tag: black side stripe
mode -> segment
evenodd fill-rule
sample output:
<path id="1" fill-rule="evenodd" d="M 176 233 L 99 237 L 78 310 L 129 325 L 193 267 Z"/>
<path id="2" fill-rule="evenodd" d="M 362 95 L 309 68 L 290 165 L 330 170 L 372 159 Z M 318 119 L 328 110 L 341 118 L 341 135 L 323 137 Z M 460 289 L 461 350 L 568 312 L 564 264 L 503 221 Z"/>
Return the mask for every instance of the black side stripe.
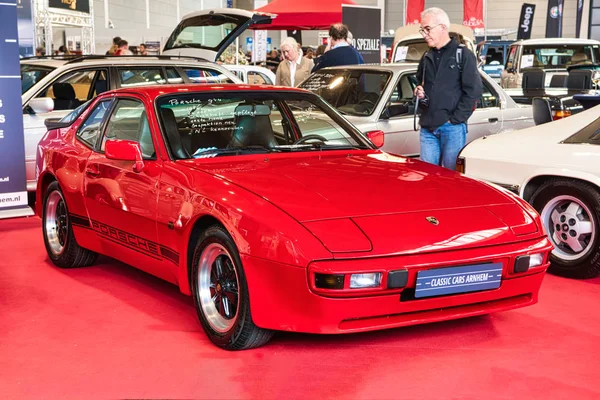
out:
<path id="1" fill-rule="evenodd" d="M 161 255 L 167 259 L 171 261 L 176 265 L 179 265 L 179 253 L 178 253 L 167 247 L 161 245 L 160 248 Z"/>
<path id="2" fill-rule="evenodd" d="M 90 228 L 91 224 L 89 218 L 84 216 L 80 216 L 75 214 L 70 214 L 70 219 L 72 224 L 81 227 L 86 228 Z"/>

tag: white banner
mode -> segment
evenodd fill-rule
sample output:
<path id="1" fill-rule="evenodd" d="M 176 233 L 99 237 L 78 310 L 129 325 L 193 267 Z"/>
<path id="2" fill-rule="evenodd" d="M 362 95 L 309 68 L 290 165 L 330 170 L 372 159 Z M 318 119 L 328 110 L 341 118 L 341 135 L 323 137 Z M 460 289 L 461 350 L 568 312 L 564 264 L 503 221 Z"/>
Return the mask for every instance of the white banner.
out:
<path id="1" fill-rule="evenodd" d="M 4 193 L 0 193 L 0 208 L 19 206 L 28 205 L 28 200 L 27 191 L 22 192 Z"/>
<path id="2" fill-rule="evenodd" d="M 267 30 L 254 30 L 254 37 L 252 49 L 252 62 L 266 61 L 267 51 Z"/>

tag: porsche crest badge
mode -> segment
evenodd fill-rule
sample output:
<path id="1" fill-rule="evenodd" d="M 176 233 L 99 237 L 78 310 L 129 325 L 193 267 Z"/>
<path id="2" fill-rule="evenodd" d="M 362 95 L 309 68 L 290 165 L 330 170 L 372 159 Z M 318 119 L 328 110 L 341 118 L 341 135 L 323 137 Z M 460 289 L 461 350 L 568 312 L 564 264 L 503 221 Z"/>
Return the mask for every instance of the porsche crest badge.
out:
<path id="1" fill-rule="evenodd" d="M 439 221 L 434 217 L 430 216 L 425 218 L 427 219 L 426 220 L 430 223 L 434 225 L 439 225 Z"/>

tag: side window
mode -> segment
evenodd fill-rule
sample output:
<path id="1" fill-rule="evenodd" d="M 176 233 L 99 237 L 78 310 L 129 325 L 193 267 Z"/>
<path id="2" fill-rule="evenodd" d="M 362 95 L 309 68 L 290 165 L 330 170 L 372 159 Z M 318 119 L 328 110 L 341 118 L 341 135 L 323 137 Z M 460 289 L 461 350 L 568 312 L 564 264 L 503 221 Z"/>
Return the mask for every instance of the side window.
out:
<path id="1" fill-rule="evenodd" d="M 482 78 L 482 95 L 480 99 L 477 103 L 477 108 L 490 108 L 499 106 L 499 100 L 497 96 L 490 88 L 486 82 Z"/>
<path id="2" fill-rule="evenodd" d="M 389 117 L 396 117 L 409 114 L 412 115 L 411 110 L 414 110 L 412 104 L 414 89 L 417 85 L 417 81 L 415 73 L 408 73 L 402 75 L 399 80 L 393 91 L 389 101 L 390 104 L 395 111 Z"/>
<path id="3" fill-rule="evenodd" d="M 106 71 L 86 70 L 80 70 L 66 73 L 56 80 L 36 97 L 51 97 L 54 101 L 55 110 L 69 110 L 74 109 L 93 97 L 96 91 L 92 86 L 94 84 L 96 76 L 103 74 L 106 76 Z"/>
<path id="4" fill-rule="evenodd" d="M 182 78 L 177 71 L 173 68 L 167 68 L 166 70 L 168 83 L 173 84 L 179 84 L 184 83 L 183 79 Z"/>
<path id="5" fill-rule="evenodd" d="M 128 140 L 137 142 L 140 144 L 144 158 L 151 158 L 155 157 L 155 152 L 146 112 L 143 103 L 137 100 L 129 99 L 120 99 L 117 103 L 113 112 L 108 122 L 105 135 L 102 140 L 101 151 L 104 151 L 106 141 L 113 139 Z"/>
<path id="6" fill-rule="evenodd" d="M 110 106 L 111 100 L 107 100 L 101 102 L 95 106 L 83 124 L 79 128 L 77 135 L 78 139 L 85 143 L 90 147 L 94 148 L 100 133 L 102 122 Z"/>
<path id="7" fill-rule="evenodd" d="M 263 77 L 263 75 L 257 72 L 253 71 L 248 71 L 248 84 L 267 84 L 267 82 Z"/>
<path id="8" fill-rule="evenodd" d="M 291 110 L 294 118 L 300 130 L 300 136 L 304 138 L 315 135 L 323 138 L 330 144 L 348 144 L 348 136 L 343 128 L 337 124 L 334 120 L 318 110 L 313 104 L 306 101 L 286 101 L 287 104 Z"/>
<path id="9" fill-rule="evenodd" d="M 118 69 L 119 78 L 121 87 L 129 87 L 164 84 L 167 83 L 162 74 L 161 68 L 127 68 L 127 69 Z"/>
<path id="10" fill-rule="evenodd" d="M 512 46 L 509 51 L 509 54 L 507 58 L 506 65 L 506 69 L 513 68 L 514 68 L 516 67 L 515 62 L 516 54 L 517 50 L 517 46 Z"/>
<path id="11" fill-rule="evenodd" d="M 215 70 L 210 69 L 206 68 L 182 68 L 192 83 L 233 83 L 230 78 L 223 74 Z"/>

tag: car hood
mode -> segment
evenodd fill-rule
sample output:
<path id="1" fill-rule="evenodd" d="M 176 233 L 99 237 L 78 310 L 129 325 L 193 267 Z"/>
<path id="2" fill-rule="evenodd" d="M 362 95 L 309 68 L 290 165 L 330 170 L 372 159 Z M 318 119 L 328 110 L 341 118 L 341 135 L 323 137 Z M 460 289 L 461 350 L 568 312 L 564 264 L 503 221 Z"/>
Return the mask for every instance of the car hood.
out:
<path id="1" fill-rule="evenodd" d="M 511 204 L 511 198 L 493 188 L 454 172 L 415 160 L 396 156 L 377 151 L 330 151 L 279 155 L 257 159 L 253 157 L 243 156 L 224 157 L 207 160 L 186 161 L 193 167 L 218 176 L 250 191 L 274 204 L 299 221 L 306 221 L 375 215 L 483 206 L 491 204 Z"/>
<path id="2" fill-rule="evenodd" d="M 417 251 L 433 251 L 512 242 L 520 237 L 538 232 L 536 222 L 511 196 L 497 189 L 449 170 L 416 160 L 392 155 L 378 151 L 364 151 L 342 152 L 330 152 L 277 155 L 259 159 L 243 156 L 184 161 L 192 167 L 217 176 L 252 192 L 275 205 L 301 223 L 310 231 L 333 253 L 369 252 L 373 255 L 399 254 Z"/>

